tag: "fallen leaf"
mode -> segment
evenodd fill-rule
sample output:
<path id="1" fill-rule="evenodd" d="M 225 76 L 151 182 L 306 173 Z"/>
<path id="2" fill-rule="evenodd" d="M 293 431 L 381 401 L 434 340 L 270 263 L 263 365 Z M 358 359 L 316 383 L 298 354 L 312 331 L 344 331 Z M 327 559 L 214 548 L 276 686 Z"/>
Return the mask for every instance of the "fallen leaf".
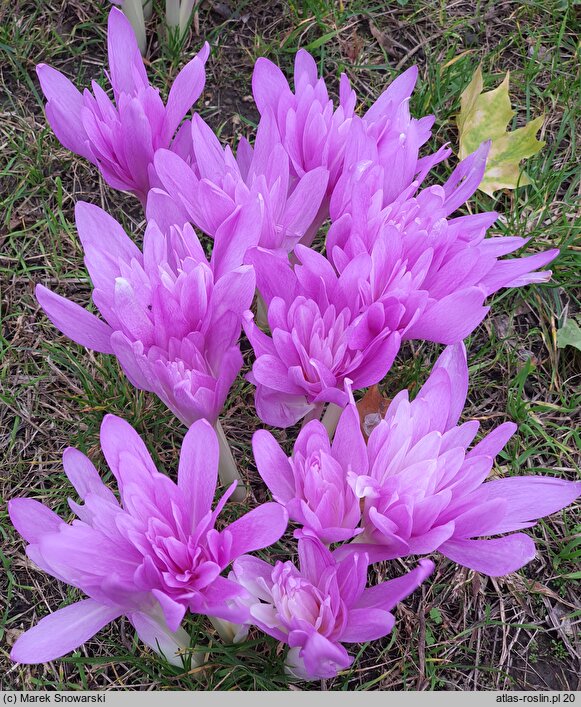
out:
<path id="1" fill-rule="evenodd" d="M 535 138 L 543 124 L 544 116 L 540 116 L 524 126 L 508 133 L 507 127 L 514 114 L 509 97 L 509 71 L 499 86 L 494 90 L 483 93 L 483 79 L 480 65 L 461 97 L 461 109 L 456 118 L 459 134 L 459 158 L 463 159 L 473 152 L 486 140 L 491 140 L 491 147 L 483 180 L 479 186 L 480 190 L 492 197 L 497 189 L 514 189 L 531 183 L 529 177 L 521 171 L 520 162 L 538 152 L 546 143 Z"/>
<path id="2" fill-rule="evenodd" d="M 212 2 L 211 5 L 213 11 L 225 20 L 231 19 L 233 16 L 233 12 L 230 6 L 225 2 Z"/>
<path id="3" fill-rule="evenodd" d="M 6 643 L 8 647 L 12 647 L 18 639 L 25 631 L 18 629 L 7 629 L 5 633 L 5 637 Z"/>
<path id="4" fill-rule="evenodd" d="M 575 319 L 568 319 L 562 327 L 557 331 L 557 348 L 564 348 L 567 346 L 572 346 L 581 351 L 581 328 Z"/>
<path id="5" fill-rule="evenodd" d="M 508 338 L 511 331 L 512 319 L 508 315 L 502 314 L 498 314 L 490 319 L 491 328 L 494 330 L 498 338 L 503 340 Z M 510 343 L 514 344 L 514 339 Z"/>
<path id="6" fill-rule="evenodd" d="M 382 31 L 376 26 L 374 22 L 370 20 L 369 23 L 369 28 L 372 35 L 387 55 L 395 58 L 399 55 L 394 48 L 392 39 L 387 33 Z"/>
<path id="7" fill-rule="evenodd" d="M 372 431 L 383 418 L 389 405 L 390 400 L 381 394 L 377 385 L 370 387 L 363 397 L 357 404 L 362 432 L 367 440 Z"/>
<path id="8" fill-rule="evenodd" d="M 513 573 L 502 578 L 497 578 L 497 581 L 502 585 L 506 586 L 513 595 L 521 602 L 524 595 L 529 594 L 539 594 L 542 596 L 550 598 L 557 602 L 574 610 L 579 608 L 575 604 L 571 603 L 543 584 L 534 580 L 530 580 L 522 576 L 517 573 Z"/>
<path id="9" fill-rule="evenodd" d="M 364 45 L 364 40 L 354 31 L 351 37 L 344 45 L 344 50 L 347 57 L 352 63 L 356 62 L 363 49 Z"/>

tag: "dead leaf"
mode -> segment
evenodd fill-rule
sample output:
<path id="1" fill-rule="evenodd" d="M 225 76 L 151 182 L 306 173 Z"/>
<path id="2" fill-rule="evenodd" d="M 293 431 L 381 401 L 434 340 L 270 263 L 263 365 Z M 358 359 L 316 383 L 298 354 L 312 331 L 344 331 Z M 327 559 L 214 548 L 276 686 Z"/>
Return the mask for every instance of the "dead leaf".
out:
<path id="1" fill-rule="evenodd" d="M 25 631 L 18 629 L 7 629 L 5 633 L 5 637 L 6 643 L 8 647 L 12 647 L 18 639 Z"/>
<path id="2" fill-rule="evenodd" d="M 394 49 L 393 42 L 389 35 L 385 32 L 383 32 L 376 26 L 374 22 L 369 21 L 369 28 L 372 35 L 376 40 L 380 46 L 386 53 L 389 56 L 393 57 L 397 57 L 398 55 L 397 51 Z"/>
<path id="3" fill-rule="evenodd" d="M 531 183 L 529 177 L 521 171 L 520 162 L 538 152 L 546 143 L 535 138 L 543 124 L 544 116 L 540 116 L 526 125 L 511 132 L 507 132 L 507 127 L 514 114 L 511 106 L 509 94 L 509 71 L 502 82 L 495 90 L 483 93 L 483 79 L 480 65 L 474 75 L 472 80 L 461 96 L 461 109 L 456 118 L 459 134 L 459 158 L 463 159 L 473 152 L 486 140 L 492 141 L 483 181 L 479 186 L 480 190 L 491 196 L 499 189 L 514 189 Z"/>
<path id="4" fill-rule="evenodd" d="M 213 11 L 225 20 L 231 19 L 233 15 L 233 12 L 230 6 L 225 2 L 212 2 L 211 5 Z"/>
<path id="5" fill-rule="evenodd" d="M 371 432 L 384 417 L 390 402 L 390 400 L 381 394 L 377 385 L 370 387 L 364 396 L 357 404 L 357 408 L 359 413 L 361 428 L 366 440 Z"/>
<path id="6" fill-rule="evenodd" d="M 520 600 L 524 594 L 537 594 L 552 599 L 557 602 L 574 610 L 579 608 L 571 603 L 543 584 L 534 580 L 528 580 L 517 573 L 513 573 L 502 578 L 498 578 L 498 581 L 505 585 L 513 595 Z"/>
<path id="7" fill-rule="evenodd" d="M 350 39 L 344 43 L 344 50 L 347 57 L 352 63 L 356 62 L 364 46 L 364 42 L 362 38 L 355 31 Z"/>

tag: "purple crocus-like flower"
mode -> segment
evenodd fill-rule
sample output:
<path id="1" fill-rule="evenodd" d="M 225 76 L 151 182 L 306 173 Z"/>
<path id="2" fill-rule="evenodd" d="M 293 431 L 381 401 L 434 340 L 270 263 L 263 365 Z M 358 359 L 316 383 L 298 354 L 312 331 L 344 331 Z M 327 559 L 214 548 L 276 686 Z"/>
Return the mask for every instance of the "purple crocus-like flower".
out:
<path id="1" fill-rule="evenodd" d="M 100 208 L 81 202 L 76 206 L 76 224 L 85 252 L 85 262 L 94 286 L 93 299 L 105 321 L 72 302 L 38 284 L 36 291 L 38 300 L 53 324 L 77 343 L 100 352 L 115 354 L 128 378 L 136 387 L 153 392 L 188 426 L 200 417 L 215 422 L 224 404 L 228 391 L 243 363 L 238 343 L 243 312 L 250 306 L 254 295 L 255 279 L 252 267 L 240 265 L 246 249 L 257 235 L 250 212 L 235 213 L 217 234 L 210 264 L 191 226 L 172 229 L 164 236 L 154 222 L 148 222 L 142 253 L 115 220 Z"/>
<path id="2" fill-rule="evenodd" d="M 488 480 L 495 457 L 516 430 L 514 423 L 503 423 L 468 451 L 479 427 L 477 420 L 457 425 L 466 398 L 468 374 L 464 345 L 459 344 L 444 350 L 430 376 L 414 400 L 410 403 L 407 390 L 400 392 L 392 401 L 384 417 L 369 435 L 368 445 L 369 471 L 366 476 L 348 475 L 356 496 L 364 499 L 363 532 L 353 545 L 341 547 L 338 552 L 367 552 L 372 561 L 433 552 L 437 550 L 459 564 L 492 576 L 504 575 L 520 568 L 535 557 L 535 546 L 531 537 L 517 531 L 533 526 L 537 519 L 558 511 L 574 501 L 581 492 L 581 483 L 537 476 L 513 477 Z M 352 426 L 351 435 L 359 433 L 359 425 L 350 414 L 346 422 Z"/>
<path id="3" fill-rule="evenodd" d="M 361 308 L 359 262 L 339 276 L 324 256 L 300 244 L 294 250 L 300 264 L 292 268 L 290 264 L 273 254 L 258 248 L 251 249 L 245 257 L 255 266 L 258 288 L 268 308 L 268 322 L 273 337 L 269 337 L 256 326 L 249 311 L 243 326 L 257 356 L 249 378 L 256 386 L 255 404 L 258 415 L 265 423 L 280 427 L 288 427 L 310 413 L 320 413 L 325 402 L 344 408 L 350 397 L 344 386 L 349 380 L 355 390 L 375 384 L 386 375 L 398 351 L 405 307 L 395 299 Z"/>
<path id="4" fill-rule="evenodd" d="M 267 303 L 271 340 L 250 321 L 244 325 L 257 357 L 250 379 L 256 384 L 256 409 L 263 422 L 282 427 L 292 425 L 307 414 L 319 412 L 323 402 L 346 406 L 345 378 L 351 379 L 355 390 L 378 382 L 388 371 L 402 339 L 425 339 L 446 344 L 455 344 L 471 333 L 489 311 L 484 300 L 499 289 L 548 280 L 551 271 L 533 272 L 556 257 L 558 249 L 525 258 L 501 261 L 500 257 L 527 243 L 521 238 L 484 238 L 487 229 L 496 217 L 495 213 L 446 218 L 473 193 L 482 179 L 488 147 L 486 143 L 457 167 L 444 186 L 424 189 L 414 198 L 419 182 L 414 182 L 394 201 L 385 205 L 385 170 L 378 162 L 377 144 L 366 135 L 360 121 L 353 119 L 353 141 L 349 146 L 349 169 L 340 179 L 331 201 L 332 224 L 327 237 L 328 260 L 298 244 L 294 253 L 303 264 L 293 269 L 258 248 L 248 253 L 247 258 L 256 268 L 258 288 Z"/>
<path id="5" fill-rule="evenodd" d="M 486 142 L 474 153 L 460 163 L 443 186 L 433 186 L 417 192 L 420 181 L 415 181 L 394 200 L 384 187 L 392 171 L 380 165 L 376 146 L 355 123 L 352 129 L 353 142 L 349 156 L 350 163 L 333 194 L 331 205 L 332 224 L 326 241 L 327 255 L 339 273 L 353 269 L 353 262 L 364 262 L 370 257 L 369 274 L 361 295 L 368 304 L 396 297 L 406 305 L 406 326 L 401 339 L 422 339 L 452 345 L 469 335 L 490 310 L 484 303 L 487 297 L 504 287 L 518 287 L 534 282 L 545 282 L 551 277 L 551 271 L 533 272 L 553 261 L 560 251 L 554 249 L 525 258 L 499 259 L 525 245 L 528 240 L 518 237 L 485 237 L 487 230 L 498 216 L 493 212 L 449 218 L 452 213 L 474 193 L 483 177 L 489 146 Z"/>
<path id="6" fill-rule="evenodd" d="M 69 447 L 62 458 L 66 474 L 84 503 L 68 502 L 78 518 L 70 525 L 36 500 L 20 498 L 8 502 L 11 521 L 28 543 L 26 554 L 44 572 L 83 591 L 89 597 L 49 615 L 18 639 L 10 655 L 15 662 L 40 663 L 58 658 L 81 645 L 111 621 L 125 614 L 143 641 L 178 666 L 182 663 L 178 652 L 188 648 L 190 638 L 180 626 L 185 610 L 242 622 L 249 618 L 243 601 L 236 605 L 232 600 L 245 594 L 238 584 L 220 575 L 235 558 L 279 540 L 287 525 L 287 513 L 277 504 L 263 504 L 219 531 L 215 529 L 216 520 L 236 484 L 225 493 L 213 512 L 211 507 L 217 483 L 218 443 L 214 429 L 203 419 L 194 424 L 185 437 L 180 458 L 177 484 L 158 472 L 142 440 L 128 423 L 112 415 L 105 416 L 101 430 L 101 447 L 119 488 L 121 503 L 103 482 L 90 460 L 78 450 Z"/>
<path id="7" fill-rule="evenodd" d="M 356 96 L 345 73 L 340 77 L 339 106 L 335 108 L 329 96 L 324 79 L 319 78 L 315 60 L 306 50 L 300 50 L 296 55 L 294 71 L 294 93 L 278 67 L 264 57 L 256 61 L 253 77 L 253 93 L 262 120 L 268 115 L 274 116 L 281 138 L 282 143 L 290 158 L 293 174 L 298 178 L 323 165 L 329 172 L 328 189 L 317 218 L 301 242 L 309 246 L 318 228 L 328 215 L 329 199 L 343 171 L 346 152 L 355 115 Z M 434 157 L 418 160 L 418 154 L 421 147 L 430 137 L 434 116 L 428 116 L 418 120 L 411 118 L 409 110 L 409 100 L 417 79 L 417 69 L 412 67 L 392 82 L 364 115 L 361 123 L 367 135 L 375 146 L 379 162 L 386 167 L 389 176 L 384 185 L 392 200 L 413 181 L 415 176 L 426 169 L 425 159 L 432 164 L 445 158 L 450 152 L 444 148 Z"/>
<path id="8" fill-rule="evenodd" d="M 351 474 L 362 476 L 367 474 L 368 466 L 366 445 L 358 428 L 358 414 L 355 406 L 348 406 L 342 415 L 332 445 L 329 439 L 328 431 L 319 420 L 312 420 L 301 430 L 295 443 L 292 456 L 288 459 L 271 433 L 265 430 L 258 430 L 253 437 L 253 451 L 259 473 L 271 491 L 275 500 L 285 506 L 291 520 L 300 524 L 326 544 L 341 542 L 350 539 L 363 531 L 358 527 L 361 517 L 360 502 L 347 480 Z"/>
<path id="9" fill-rule="evenodd" d="M 341 75 L 339 107 L 335 108 L 329 96 L 324 79 L 319 78 L 316 64 L 312 56 L 305 50 L 299 50 L 295 56 L 294 77 L 294 94 L 280 68 L 265 58 L 259 58 L 255 64 L 252 82 L 255 101 L 261 115 L 271 114 L 277 123 L 283 144 L 290 158 L 293 174 L 299 177 L 321 166 L 327 167 L 330 174 L 329 188 L 332 189 L 341 171 L 345 144 L 356 103 L 356 96 L 345 73 Z"/>
<path id="10" fill-rule="evenodd" d="M 56 136 L 65 147 L 89 160 L 99 168 L 106 182 L 114 188 L 133 192 L 144 204 L 150 187 L 149 172 L 156 149 L 169 148 L 180 123 L 203 90 L 205 81 L 204 67 L 210 48 L 206 43 L 199 54 L 186 65 L 175 79 L 165 107 L 157 90 L 149 84 L 144 66 L 131 25 L 120 9 L 113 8 L 109 14 L 108 33 L 108 46 L 110 77 L 115 104 L 94 80 L 92 84 L 93 94 L 86 89 L 82 95 L 65 76 L 50 66 L 40 64 L 36 69 L 46 100 L 46 116 Z"/>
<path id="11" fill-rule="evenodd" d="M 393 628 L 396 619 L 390 612 L 396 604 L 414 591 L 433 570 L 433 563 L 428 560 L 421 561 L 418 567 L 402 577 L 366 589 L 368 561 L 366 554 L 354 553 L 338 561 L 316 538 L 303 536 L 299 540 L 298 546 L 300 570 L 291 562 L 277 562 L 274 567 L 257 558 L 248 556 L 240 557 L 234 564 L 234 574 L 238 582 L 257 600 L 250 608 L 250 621 L 263 631 L 291 647 L 286 660 L 287 671 L 296 677 L 309 680 L 334 677 L 339 671 L 348 668 L 354 660 L 341 643 L 373 641 L 387 635 Z"/>
<path id="12" fill-rule="evenodd" d="M 171 150 L 161 150 L 156 154 L 154 164 L 158 182 L 148 196 L 147 215 L 159 222 L 160 226 L 189 221 L 212 237 L 235 210 L 251 205 L 259 210 L 260 246 L 286 255 L 305 234 L 315 219 L 327 187 L 328 173 L 322 166 L 297 179 L 291 180 L 288 155 L 282 145 L 274 120 L 268 114 L 260 123 L 253 149 L 244 138 L 239 142 L 236 159 L 228 145 L 224 149 L 212 130 L 197 114 L 190 123 L 185 124 Z"/>

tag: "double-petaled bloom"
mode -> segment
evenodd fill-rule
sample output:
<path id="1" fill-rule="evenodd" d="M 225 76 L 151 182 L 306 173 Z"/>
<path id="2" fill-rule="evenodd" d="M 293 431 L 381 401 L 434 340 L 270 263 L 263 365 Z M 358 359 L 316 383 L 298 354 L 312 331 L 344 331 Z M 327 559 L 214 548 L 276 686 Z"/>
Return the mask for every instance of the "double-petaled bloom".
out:
<path id="1" fill-rule="evenodd" d="M 36 500 L 20 498 L 8 502 L 11 521 L 27 542 L 26 554 L 42 571 L 82 591 L 88 597 L 48 615 L 18 639 L 10 653 L 13 660 L 25 663 L 41 663 L 60 657 L 81 645 L 118 616 L 127 616 L 142 641 L 177 665 L 181 665 L 191 639 L 180 625 L 187 610 L 243 623 L 249 621 L 247 596 L 240 585 L 221 575 L 234 558 L 277 542 L 288 524 L 285 510 L 273 502 L 258 507 L 218 531 L 214 525 L 234 487 L 234 483 L 224 494 L 213 511 L 212 504 L 216 488 L 219 450 L 216 434 L 206 420 L 197 421 L 187 433 L 181 449 L 177 484 L 158 472 L 142 440 L 128 423 L 108 414 L 101 425 L 101 447 L 118 485 L 121 503 L 104 483 L 88 458 L 75 448 L 66 449 L 63 458 L 65 472 L 84 504 L 68 501 L 77 518 L 70 525 Z"/>
<path id="2" fill-rule="evenodd" d="M 149 84 L 141 55 L 130 23 L 120 10 L 113 8 L 109 14 L 108 45 L 110 77 L 115 103 L 96 82 L 92 81 L 92 93 L 87 89 L 81 94 L 63 74 L 49 66 L 40 63 L 37 72 L 46 101 L 46 116 L 56 136 L 65 147 L 87 159 L 98 167 L 107 183 L 112 187 L 134 193 L 144 205 L 150 186 L 150 172 L 156 150 L 171 147 L 174 136 L 182 120 L 203 91 L 205 80 L 205 63 L 209 54 L 208 44 L 180 71 L 172 86 L 165 106 L 157 90 Z"/>
<path id="3" fill-rule="evenodd" d="M 309 421 L 298 435 L 291 457 L 287 457 L 271 433 L 265 430 L 258 430 L 253 437 L 253 451 L 259 473 L 273 495 L 274 499 L 286 508 L 290 519 L 303 526 L 305 531 L 316 536 L 325 544 L 342 542 L 350 539 L 363 531 L 359 526 L 361 517 L 360 500 L 355 494 L 348 481 L 351 475 L 366 475 L 368 467 L 366 445 L 358 429 L 358 413 L 354 406 L 349 405 L 343 413 L 332 444 L 327 429 L 318 419 Z"/>
<path id="4" fill-rule="evenodd" d="M 447 348 L 440 357 L 427 381 L 411 403 L 406 390 L 400 392 L 391 402 L 385 416 L 370 434 L 367 446 L 368 469 L 364 476 L 352 471 L 348 476 L 354 492 L 364 503 L 362 522 L 364 532 L 357 536 L 354 544 L 341 546 L 339 553 L 367 551 L 372 561 L 438 551 L 458 563 L 491 576 L 500 576 L 518 569 L 535 557 L 535 544 L 529 536 L 518 531 L 533 526 L 537 519 L 555 512 L 572 503 L 581 494 L 581 483 L 538 476 L 495 478 L 489 480 L 494 460 L 517 428 L 513 423 L 503 423 L 469 450 L 480 424 L 473 420 L 457 425 L 467 396 L 468 376 L 465 350 L 462 344 Z M 359 423 L 352 414 L 345 420 L 350 427 L 349 438 L 360 433 Z"/>
<path id="5" fill-rule="evenodd" d="M 328 215 L 329 199 L 345 168 L 344 163 L 349 146 L 353 122 L 359 120 L 355 115 L 356 96 L 346 75 L 340 77 L 339 104 L 336 108 L 329 97 L 324 78 L 319 78 L 315 60 L 306 50 L 300 50 L 296 55 L 294 71 L 294 93 L 279 68 L 267 59 L 259 58 L 256 63 L 253 76 L 253 92 L 262 123 L 266 116 L 273 116 L 279 131 L 282 143 L 289 156 L 293 175 L 299 178 L 323 166 L 330 172 L 327 191 L 314 224 L 301 241 L 310 246 L 318 228 Z M 361 124 L 366 134 L 376 147 L 378 162 L 385 166 L 389 174 L 384 187 L 387 195 L 392 199 L 409 186 L 415 177 L 449 154 L 445 148 L 435 156 L 419 159 L 419 150 L 430 137 L 434 116 L 427 116 L 418 120 L 410 117 L 409 100 L 417 79 L 417 69 L 413 67 L 394 80 L 363 116 Z"/>
<path id="6" fill-rule="evenodd" d="M 162 227 L 189 221 L 212 237 L 235 210 L 250 208 L 258 212 L 256 218 L 260 232 L 258 244 L 285 257 L 309 229 L 316 217 L 327 187 L 328 173 L 324 167 L 320 167 L 298 179 L 291 179 L 289 157 L 281 143 L 277 128 L 271 115 L 267 115 L 261 120 L 253 149 L 244 138 L 239 143 L 235 158 L 229 146 L 223 147 L 209 126 L 196 114 L 190 122 L 184 125 L 172 150 L 159 150 L 154 160 L 157 183 L 148 197 L 147 217 L 157 220 Z"/>
<path id="7" fill-rule="evenodd" d="M 170 229 L 170 233 L 162 234 L 155 222 L 149 221 L 145 234 L 142 253 L 115 220 L 98 207 L 81 202 L 76 207 L 77 229 L 85 251 L 85 262 L 93 283 L 93 300 L 103 320 L 76 304 L 38 284 L 36 291 L 38 300 L 53 324 L 77 343 L 100 352 L 116 355 L 125 374 L 136 387 L 153 392 L 188 426 L 201 417 L 215 423 L 231 386 L 243 363 L 238 343 L 243 312 L 250 306 L 254 295 L 255 279 L 252 267 L 241 265 L 245 250 L 256 234 L 251 222 L 247 223 L 239 211 L 230 218 L 216 238 L 210 263 L 191 226 Z"/>
<path id="8" fill-rule="evenodd" d="M 273 566 L 255 557 L 245 556 L 235 561 L 233 576 L 255 599 L 255 603 L 250 605 L 250 622 L 266 633 L 290 646 L 286 661 L 287 671 L 293 676 L 304 679 L 330 678 L 352 665 L 353 659 L 342 644 L 364 642 L 379 639 L 391 631 L 395 622 L 391 610 L 418 587 L 433 570 L 433 562 L 424 559 L 416 569 L 403 576 L 366 589 L 368 561 L 366 553 L 353 553 L 339 561 L 314 537 L 302 536 L 298 543 L 300 565 L 299 569 L 291 562 L 278 562 Z"/>
<path id="9" fill-rule="evenodd" d="M 318 412 L 325 401 L 344 407 L 348 400 L 343 383 L 349 378 L 355 390 L 379 382 L 388 371 L 402 339 L 423 339 L 454 345 L 470 334 L 489 311 L 484 300 L 502 287 L 515 287 L 548 280 L 551 271 L 534 272 L 555 258 L 559 250 L 551 250 L 525 258 L 504 259 L 500 257 L 525 245 L 526 239 L 515 237 L 485 238 L 487 229 L 496 218 L 496 213 L 448 218 L 476 189 L 483 176 L 488 148 L 486 144 L 458 165 L 444 186 L 427 187 L 415 195 L 420 182 L 414 182 L 391 203 L 385 191 L 385 168 L 379 163 L 377 144 L 367 136 L 360 122 L 353 118 L 346 171 L 337 184 L 331 200 L 332 223 L 327 236 L 327 259 L 299 244 L 294 251 L 300 264 L 294 268 L 257 248 L 248 253 L 247 260 L 255 265 L 258 287 L 268 308 L 269 339 L 250 319 L 244 327 L 257 356 L 250 379 L 256 384 L 256 409 L 263 422 L 282 427 L 292 425 L 311 411 Z"/>
<path id="10" fill-rule="evenodd" d="M 250 249 L 246 259 L 255 266 L 258 289 L 266 302 L 270 337 L 260 330 L 249 312 L 243 326 L 257 356 L 248 379 L 256 385 L 255 404 L 258 415 L 265 423 L 280 427 L 288 427 L 307 415 L 320 413 L 325 402 L 344 408 L 350 398 L 345 385 L 349 380 L 355 390 L 375 384 L 387 373 L 399 349 L 401 328 L 405 326 L 405 308 L 396 297 L 361 308 L 361 274 L 358 262 L 339 276 L 325 257 L 313 250 L 299 244 L 294 250 L 299 263 L 293 268 L 289 262 L 259 248 Z"/>
<path id="11" fill-rule="evenodd" d="M 401 339 L 422 339 L 452 345 L 469 335 L 490 309 L 484 304 L 487 297 L 504 287 L 517 287 L 533 282 L 545 282 L 551 277 L 551 271 L 533 272 L 553 261 L 560 251 L 554 249 L 524 258 L 500 259 L 526 244 L 527 239 L 516 237 L 486 237 L 486 232 L 498 215 L 493 212 L 449 218 L 476 190 L 483 176 L 489 147 L 486 143 L 458 165 L 444 185 L 425 188 L 418 192 L 419 181 L 415 181 L 394 199 L 387 185 L 393 172 L 380 163 L 375 142 L 367 137 L 361 123 L 354 122 L 352 130 L 353 137 L 344 173 L 333 194 L 330 210 L 332 222 L 326 241 L 327 256 L 339 273 L 352 270 L 356 263 L 372 262 L 361 297 L 369 304 L 396 297 L 405 304 L 407 325 Z"/>

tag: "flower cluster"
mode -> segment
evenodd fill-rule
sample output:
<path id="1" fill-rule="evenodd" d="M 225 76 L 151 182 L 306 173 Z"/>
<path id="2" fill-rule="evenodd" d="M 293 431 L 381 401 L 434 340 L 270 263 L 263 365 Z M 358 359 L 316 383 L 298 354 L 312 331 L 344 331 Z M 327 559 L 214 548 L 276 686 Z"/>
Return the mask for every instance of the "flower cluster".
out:
<path id="1" fill-rule="evenodd" d="M 209 45 L 205 44 L 197 56 L 184 67 L 175 80 L 165 107 L 158 90 L 150 85 L 131 25 L 120 10 L 113 9 L 109 15 L 108 34 L 108 46 L 110 79 L 115 105 L 96 81 L 92 82 L 93 94 L 86 88 L 82 95 L 65 76 L 53 68 L 43 64 L 38 65 L 37 72 L 46 100 L 46 116 L 56 135 L 65 147 L 86 158 L 98 167 L 104 178 L 111 187 L 132 192 L 144 203 L 150 188 L 150 169 L 156 150 L 171 145 L 180 123 L 203 91 L 205 80 L 204 66 L 209 54 Z"/>
<path id="2" fill-rule="evenodd" d="M 180 625 L 186 610 L 227 619 L 245 620 L 245 613 L 226 601 L 244 593 L 240 585 L 220 575 L 234 559 L 279 540 L 287 525 L 285 509 L 273 503 L 263 504 L 217 532 L 215 523 L 236 483 L 223 495 L 213 512 L 211 507 L 216 488 L 219 450 L 216 435 L 209 423 L 201 419 L 190 428 L 184 440 L 179 463 L 177 484 L 158 472 L 142 440 L 128 423 L 110 414 L 104 418 L 101 430 L 101 447 L 118 485 L 121 503 L 101 479 L 88 457 L 71 447 L 62 455 L 66 475 L 84 504 L 68 501 L 78 519 L 69 524 L 37 501 L 29 499 L 14 499 L 8 504 L 11 521 L 28 543 L 27 554 L 43 571 L 82 590 L 89 598 L 47 616 L 17 641 L 12 652 L 13 659 L 23 662 L 45 662 L 73 650 L 118 616 L 126 615 L 143 641 L 155 650 L 161 650 L 169 661 L 181 666 L 179 651 L 188 650 L 189 638 Z"/>
<path id="3" fill-rule="evenodd" d="M 490 539 L 477 539 L 532 527 L 537 519 L 566 507 L 581 494 L 581 483 L 537 476 L 511 477 L 489 480 L 494 459 L 517 429 L 513 422 L 500 425 L 468 451 L 480 425 L 474 420 L 458 425 L 468 389 L 468 368 L 463 343 L 445 348 L 428 379 L 411 403 L 407 389 L 398 393 L 365 442 L 356 406 L 351 403 L 343 410 L 332 445 L 325 428 L 317 419 L 310 422 L 299 433 L 292 456 L 288 459 L 272 435 L 263 429 L 254 433 L 253 448 L 258 470 L 276 500 L 287 509 L 290 519 L 303 526 L 303 532 L 327 544 L 352 539 L 334 551 L 340 558 L 353 553 L 366 553 L 372 562 L 438 552 L 460 564 L 491 576 L 502 576 L 518 569 L 535 557 L 535 546 L 529 535 L 518 533 Z"/>
<path id="4" fill-rule="evenodd" d="M 11 657 L 18 662 L 44 662 L 67 654 L 119 616 L 126 616 L 142 641 L 178 667 L 200 661 L 182 624 L 186 612 L 206 615 L 224 640 L 242 641 L 252 626 L 288 645 L 286 670 L 300 679 L 331 678 L 354 662 L 344 645 L 381 639 L 395 626 L 392 610 L 431 574 L 435 563 L 426 558 L 404 575 L 367 587 L 369 568 L 376 562 L 436 553 L 492 577 L 515 571 L 534 558 L 535 545 L 522 530 L 577 499 L 581 484 L 547 476 L 496 477 L 493 462 L 517 427 L 505 422 L 471 446 L 478 433 L 478 421 L 459 422 L 468 391 L 468 365 L 463 342 L 488 312 L 487 298 L 500 289 L 547 281 L 556 249 L 527 257 L 503 258 L 526 244 L 521 237 L 487 237 L 497 213 L 456 215 L 481 182 L 489 147 L 486 143 L 457 165 L 443 185 L 425 186 L 431 170 L 452 154 L 446 146 L 420 157 L 435 117 L 412 118 L 409 102 L 418 74 L 413 67 L 398 77 L 366 112 L 356 111 L 357 99 L 346 75 L 341 76 L 336 107 L 312 57 L 303 49 L 296 54 L 293 91 L 279 68 L 263 57 L 256 62 L 252 86 L 260 118 L 253 145 L 241 137 L 234 153 L 198 114 L 185 118 L 204 88 L 208 45 L 177 75 L 165 107 L 156 88 L 151 87 L 128 19 L 115 7 L 109 15 L 109 69 L 114 102 L 96 82 L 82 94 L 62 75 L 44 64 L 37 67 L 49 122 L 63 145 L 94 163 L 110 186 L 135 194 L 145 209 L 146 227 L 140 248 L 115 219 L 93 204 L 77 203 L 76 224 L 99 316 L 38 283 L 36 297 L 52 324 L 80 345 L 115 357 L 133 386 L 156 394 L 187 428 L 175 482 L 156 469 L 143 441 L 127 423 L 108 414 L 101 425 L 101 447 L 117 484 L 118 496 L 104 483 L 88 458 L 75 448 L 64 451 L 64 471 L 83 503 L 68 501 L 77 518 L 70 524 L 32 498 L 9 501 L 10 520 L 28 543 L 26 553 L 40 569 L 83 592 L 87 597 L 46 617 L 16 641 Z M 220 422 L 230 389 L 244 365 L 239 340 L 243 329 L 255 354 L 248 380 L 255 386 L 255 409 L 262 422 L 283 429 L 303 420 L 290 458 L 270 431 L 256 430 L 251 444 L 258 471 L 275 500 L 241 514 L 227 525 L 219 516 L 228 499 L 242 500 L 236 463 Z M 385 379 L 403 342 L 414 338 L 447 345 L 414 399 L 403 389 L 364 435 L 354 394 Z M 293 540 L 288 534 L 273 565 L 249 554 L 279 541 L 292 521 L 299 566 L 288 557 Z M 219 473 L 227 488 L 213 508 Z M 327 220 L 325 248 L 312 247 Z"/>
<path id="5" fill-rule="evenodd" d="M 250 621 L 266 633 L 291 646 L 287 658 L 287 671 L 292 675 L 305 679 L 334 677 L 337 672 L 350 666 L 353 661 L 341 643 L 359 643 L 378 639 L 389 633 L 396 622 L 389 610 L 415 590 L 433 570 L 433 562 L 424 559 L 416 569 L 403 576 L 366 589 L 369 559 L 365 553 L 353 553 L 339 560 L 316 538 L 304 536 L 298 539 L 299 570 L 292 562 L 277 562 L 274 567 L 256 557 L 244 556 L 234 562 L 233 578 L 253 597 L 243 605 L 249 607 Z"/>
<path id="6" fill-rule="evenodd" d="M 254 298 L 255 280 L 253 267 L 241 264 L 247 243 L 252 243 L 252 229 L 240 218 L 233 218 L 221 229 L 209 263 L 191 224 L 172 228 L 164 235 L 155 221 L 149 221 L 144 235 L 143 252 L 138 248 L 114 219 L 97 206 L 81 202 L 76 206 L 76 226 L 85 254 L 85 262 L 94 286 L 92 298 L 103 319 L 97 317 L 77 304 L 38 285 L 36 291 L 38 300 L 49 318 L 62 332 L 83 346 L 116 356 L 125 374 L 136 387 L 156 393 L 183 423 L 189 426 L 198 419 L 217 420 L 231 385 L 242 367 L 242 358 L 238 344 L 242 317 Z"/>

